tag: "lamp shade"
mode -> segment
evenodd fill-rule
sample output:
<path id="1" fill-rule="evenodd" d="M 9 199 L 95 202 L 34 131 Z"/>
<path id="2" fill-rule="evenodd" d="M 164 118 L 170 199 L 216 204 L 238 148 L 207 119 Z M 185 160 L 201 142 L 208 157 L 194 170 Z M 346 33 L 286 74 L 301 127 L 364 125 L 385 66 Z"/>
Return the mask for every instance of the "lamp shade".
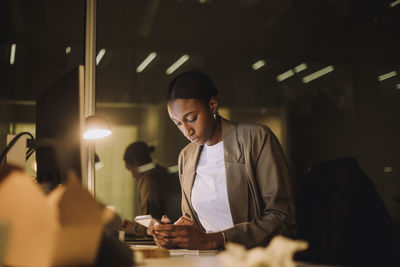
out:
<path id="1" fill-rule="evenodd" d="M 109 123 L 103 118 L 97 115 L 91 115 L 93 116 L 88 116 L 85 120 L 85 130 L 83 134 L 84 139 L 98 139 L 104 137 L 105 137 L 111 134 L 111 131 Z"/>

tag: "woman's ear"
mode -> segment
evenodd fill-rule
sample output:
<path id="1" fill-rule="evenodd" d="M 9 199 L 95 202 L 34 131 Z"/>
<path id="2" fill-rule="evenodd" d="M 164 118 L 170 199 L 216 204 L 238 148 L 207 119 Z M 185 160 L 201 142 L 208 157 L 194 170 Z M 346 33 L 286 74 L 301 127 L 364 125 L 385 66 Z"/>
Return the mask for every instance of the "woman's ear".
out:
<path id="1" fill-rule="evenodd" d="M 217 100 L 216 96 L 213 96 L 210 100 L 209 104 L 209 108 L 212 114 L 216 114 L 218 112 L 218 108 L 219 104 L 218 99 Z"/>

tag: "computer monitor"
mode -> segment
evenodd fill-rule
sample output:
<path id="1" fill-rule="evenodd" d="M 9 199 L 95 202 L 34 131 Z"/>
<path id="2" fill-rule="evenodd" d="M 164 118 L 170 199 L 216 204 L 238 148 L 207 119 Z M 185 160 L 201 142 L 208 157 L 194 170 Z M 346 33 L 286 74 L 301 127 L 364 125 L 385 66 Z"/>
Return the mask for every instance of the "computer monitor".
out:
<path id="1" fill-rule="evenodd" d="M 36 106 L 36 138 L 38 145 L 36 153 L 37 167 L 37 179 L 39 183 L 44 183 L 51 187 L 53 187 L 65 181 L 69 170 L 74 170 L 82 180 L 82 174 L 85 173 L 85 151 L 83 148 L 82 132 L 84 124 L 84 66 L 78 66 L 68 73 L 59 79 L 51 86 L 41 93 L 37 99 Z"/>

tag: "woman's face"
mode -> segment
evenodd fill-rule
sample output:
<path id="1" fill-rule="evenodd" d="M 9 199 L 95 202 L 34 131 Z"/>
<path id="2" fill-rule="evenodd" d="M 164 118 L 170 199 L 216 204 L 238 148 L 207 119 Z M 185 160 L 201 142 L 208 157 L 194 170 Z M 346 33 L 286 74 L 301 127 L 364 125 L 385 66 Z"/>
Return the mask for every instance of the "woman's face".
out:
<path id="1" fill-rule="evenodd" d="M 213 113 L 210 107 L 205 104 L 204 101 L 197 99 L 181 99 L 179 98 L 174 100 L 170 100 L 167 105 L 170 118 L 184 135 L 188 139 L 192 142 L 201 145 L 205 144 L 211 145 L 216 142 L 213 139 L 216 126 L 216 121 L 213 117 Z"/>

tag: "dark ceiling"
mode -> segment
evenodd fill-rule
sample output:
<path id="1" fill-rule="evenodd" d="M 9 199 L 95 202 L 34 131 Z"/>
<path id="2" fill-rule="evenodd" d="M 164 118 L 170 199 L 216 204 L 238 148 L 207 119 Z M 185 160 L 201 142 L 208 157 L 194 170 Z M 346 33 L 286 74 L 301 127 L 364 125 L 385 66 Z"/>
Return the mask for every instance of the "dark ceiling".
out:
<path id="1" fill-rule="evenodd" d="M 211 74 L 221 85 L 230 87 L 236 75 L 242 75 L 249 79 L 259 80 L 271 86 L 276 85 L 275 76 L 302 62 L 329 62 L 345 64 L 362 43 L 369 45 L 370 50 L 377 48 L 387 52 L 398 51 L 400 22 L 399 7 L 390 8 L 390 0 L 239 0 L 143 0 L 139 1 L 119 0 L 98 0 L 97 29 L 97 50 L 104 48 L 108 51 L 98 68 L 97 79 L 98 96 L 104 101 L 159 101 L 159 97 L 146 97 L 138 95 L 137 91 L 156 93 L 167 84 L 171 77 L 165 74 L 165 69 L 184 53 L 192 57 L 180 70 L 201 69 Z M 41 91 L 73 67 L 84 62 L 84 21 L 85 1 L 15 0 L 1 0 L 0 11 L 1 99 L 34 100 Z M 143 73 L 137 74 L 134 69 L 153 50 L 159 54 L 156 59 Z M 251 74 L 251 64 L 260 59 L 265 59 L 268 67 L 256 74 Z M 17 43 L 16 63 L 11 66 L 9 60 L 11 43 Z M 399 55 L 382 57 L 392 65 L 398 63 Z M 70 55 L 64 52 L 67 46 L 72 48 Z M 381 56 L 378 52 L 373 54 L 378 62 Z"/>

